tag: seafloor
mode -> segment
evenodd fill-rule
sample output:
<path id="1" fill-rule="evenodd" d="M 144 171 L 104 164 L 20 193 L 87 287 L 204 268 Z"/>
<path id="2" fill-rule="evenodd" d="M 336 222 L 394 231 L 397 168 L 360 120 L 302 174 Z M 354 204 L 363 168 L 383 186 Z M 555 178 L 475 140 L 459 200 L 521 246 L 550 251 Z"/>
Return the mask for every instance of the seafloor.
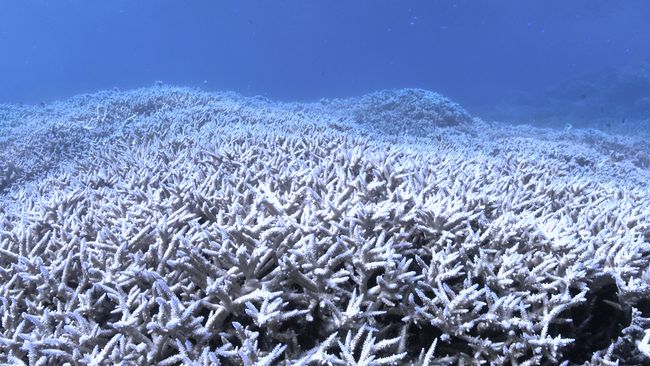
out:
<path id="1" fill-rule="evenodd" d="M 0 363 L 40 365 L 215 365 L 317 365 L 462 364 L 531 365 L 548 364 L 637 365 L 650 362 L 650 132 L 614 136 L 594 130 L 554 130 L 483 122 L 439 94 L 413 89 L 378 92 L 364 97 L 299 104 L 162 86 L 125 92 L 110 91 L 39 106 L 0 106 Z"/>

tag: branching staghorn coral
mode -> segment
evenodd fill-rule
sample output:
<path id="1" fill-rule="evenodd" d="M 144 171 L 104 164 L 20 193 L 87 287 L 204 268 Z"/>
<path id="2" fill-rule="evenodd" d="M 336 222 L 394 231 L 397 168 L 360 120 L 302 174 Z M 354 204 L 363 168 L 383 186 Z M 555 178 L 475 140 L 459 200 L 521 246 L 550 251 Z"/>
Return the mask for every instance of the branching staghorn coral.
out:
<path id="1" fill-rule="evenodd" d="M 431 126 L 430 135 L 415 137 L 407 144 L 369 131 L 321 105 L 285 105 L 224 94 L 216 96 L 178 89 L 156 89 L 78 97 L 56 108 L 83 132 L 105 127 L 101 135 L 75 142 L 83 153 L 71 159 L 54 154 L 52 161 L 66 161 L 43 172 L 42 179 L 12 183 L 0 200 L 0 338 L 1 362 L 37 364 L 224 364 L 263 365 L 514 364 L 637 362 L 645 357 L 648 330 L 650 210 L 648 190 L 618 183 L 616 175 L 589 174 L 583 167 L 550 155 L 530 156 L 507 144 L 468 147 L 466 141 L 482 141 L 468 132 Z M 641 167 L 629 165 L 630 174 L 648 174 Z M 458 142 L 444 142 L 451 136 L 464 136 Z"/>

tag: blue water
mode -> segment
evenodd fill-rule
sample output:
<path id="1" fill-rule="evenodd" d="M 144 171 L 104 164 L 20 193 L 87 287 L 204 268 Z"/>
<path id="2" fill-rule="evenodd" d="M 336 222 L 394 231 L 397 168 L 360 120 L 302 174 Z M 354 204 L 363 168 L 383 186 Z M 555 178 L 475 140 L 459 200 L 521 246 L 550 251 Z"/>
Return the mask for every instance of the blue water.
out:
<path id="1" fill-rule="evenodd" d="M 642 0 L 618 2 L 600 0 L 552 1 L 387 1 L 311 1 L 299 0 L 265 1 L 187 1 L 153 0 L 131 1 L 42 0 L 38 1 L 4 1 L 0 3 L 0 102 L 34 103 L 66 98 L 75 94 L 116 87 L 124 89 L 151 85 L 158 80 L 175 85 L 200 87 L 205 90 L 234 90 L 249 96 L 259 94 L 278 100 L 313 100 L 325 97 L 351 96 L 385 88 L 418 87 L 440 92 L 476 112 L 500 117 L 490 106 L 538 98 L 564 81 L 607 70 L 634 72 L 650 60 L 650 2 Z M 634 95 L 640 98 L 650 90 L 649 82 Z M 585 98 L 577 92 L 569 98 Z"/>

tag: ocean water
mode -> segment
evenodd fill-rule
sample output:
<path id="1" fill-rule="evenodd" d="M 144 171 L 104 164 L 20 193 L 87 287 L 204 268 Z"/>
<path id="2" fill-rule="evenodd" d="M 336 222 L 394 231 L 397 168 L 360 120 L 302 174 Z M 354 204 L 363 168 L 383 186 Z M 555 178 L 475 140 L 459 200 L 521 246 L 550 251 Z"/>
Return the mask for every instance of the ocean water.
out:
<path id="1" fill-rule="evenodd" d="M 604 109 L 604 114 L 615 122 L 637 118 L 638 108 L 648 113 L 648 64 L 650 60 L 650 5 L 640 0 L 617 4 L 602 0 L 520 2 L 499 0 L 477 4 L 473 1 L 334 1 L 194 1 L 191 5 L 167 0 L 134 2 L 123 0 L 102 3 L 70 0 L 60 1 L 4 2 L 0 6 L 0 101 L 32 103 L 64 99 L 72 95 L 113 88 L 127 89 L 150 85 L 159 80 L 172 85 L 191 86 L 211 91 L 231 90 L 247 95 L 262 95 L 278 101 L 314 101 L 320 98 L 348 97 L 388 88 L 415 87 L 436 91 L 489 118 L 502 119 L 509 117 L 508 108 L 540 109 L 538 119 L 550 114 L 546 109 L 578 107 L 575 125 Z M 517 123 L 525 120 L 513 111 Z"/>
<path id="2" fill-rule="evenodd" d="M 126 1 L 40 1 L 0 3 L 0 365 L 650 365 L 650 3 L 643 1 L 297 1 Z"/>

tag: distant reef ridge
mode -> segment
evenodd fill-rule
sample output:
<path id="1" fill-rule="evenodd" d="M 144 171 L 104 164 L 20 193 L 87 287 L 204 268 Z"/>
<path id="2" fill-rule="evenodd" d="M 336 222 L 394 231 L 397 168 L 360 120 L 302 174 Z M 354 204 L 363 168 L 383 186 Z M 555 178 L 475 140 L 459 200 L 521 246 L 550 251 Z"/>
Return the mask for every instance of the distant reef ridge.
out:
<path id="1" fill-rule="evenodd" d="M 625 133 L 634 134 L 641 126 L 646 132 L 650 127 L 650 62 L 638 67 L 621 69 L 607 68 L 580 75 L 552 86 L 541 92 L 517 92 L 505 98 L 499 103 L 476 107 L 472 109 L 478 111 L 482 117 L 519 123 L 532 123 L 539 125 L 561 127 L 566 125 L 597 128 L 608 133 Z"/>
<path id="2" fill-rule="evenodd" d="M 633 135 L 616 135 L 588 129 L 546 129 L 485 122 L 441 94 L 419 89 L 387 90 L 347 99 L 325 99 L 311 103 L 281 103 L 262 98 L 160 85 L 131 91 L 105 91 L 38 106 L 0 105 L 0 364 L 310 365 L 603 364 L 637 365 L 650 363 L 650 144 L 646 130 Z"/>

